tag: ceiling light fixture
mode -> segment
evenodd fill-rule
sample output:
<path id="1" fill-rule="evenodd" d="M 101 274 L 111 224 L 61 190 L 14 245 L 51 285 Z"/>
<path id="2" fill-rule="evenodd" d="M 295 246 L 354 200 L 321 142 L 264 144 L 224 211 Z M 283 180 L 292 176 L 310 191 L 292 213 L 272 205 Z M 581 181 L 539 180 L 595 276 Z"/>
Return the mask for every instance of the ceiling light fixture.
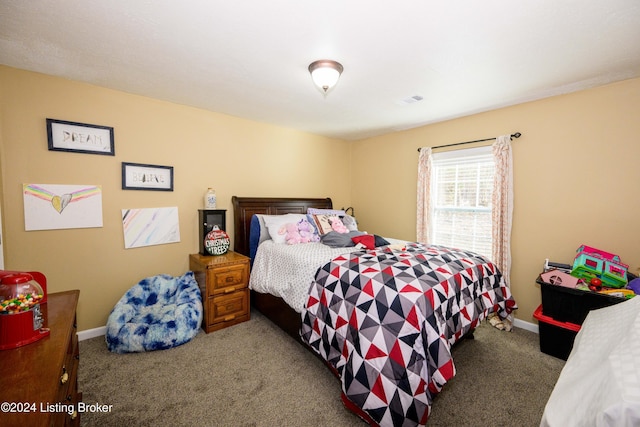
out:
<path id="1" fill-rule="evenodd" d="M 336 85 L 340 76 L 343 71 L 343 66 L 338 62 L 331 60 L 317 60 L 310 64 L 308 68 L 314 83 L 321 91 L 325 95 Z"/>

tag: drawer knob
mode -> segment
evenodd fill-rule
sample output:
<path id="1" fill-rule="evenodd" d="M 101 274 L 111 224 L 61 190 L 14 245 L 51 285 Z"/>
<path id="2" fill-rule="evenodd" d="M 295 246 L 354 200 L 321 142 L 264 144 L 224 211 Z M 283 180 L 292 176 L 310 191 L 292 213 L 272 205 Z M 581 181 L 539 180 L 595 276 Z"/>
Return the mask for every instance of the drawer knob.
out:
<path id="1" fill-rule="evenodd" d="M 235 288 L 233 287 L 229 288 L 226 288 L 224 291 L 224 293 L 231 293 L 235 291 Z"/>
<path id="2" fill-rule="evenodd" d="M 225 280 L 228 283 L 230 283 L 234 281 L 234 277 L 232 276 L 227 276 Z"/>
<path id="3" fill-rule="evenodd" d="M 62 376 L 60 378 L 60 383 L 64 385 L 65 384 L 68 382 L 69 376 L 67 372 L 64 372 Z"/>
<path id="4" fill-rule="evenodd" d="M 78 414 L 77 410 L 74 410 L 72 414 L 70 416 L 71 419 L 74 420 L 77 418 Z"/>
<path id="5" fill-rule="evenodd" d="M 234 315 L 229 315 L 231 316 L 226 316 L 224 319 L 225 322 L 229 321 L 234 320 L 236 316 Z"/>

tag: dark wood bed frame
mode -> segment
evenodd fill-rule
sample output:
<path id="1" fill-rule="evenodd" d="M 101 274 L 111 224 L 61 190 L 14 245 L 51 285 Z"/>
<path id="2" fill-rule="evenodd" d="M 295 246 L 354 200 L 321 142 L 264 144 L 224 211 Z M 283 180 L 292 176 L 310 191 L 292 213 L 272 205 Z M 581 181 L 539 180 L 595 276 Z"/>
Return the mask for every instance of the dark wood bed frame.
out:
<path id="1" fill-rule="evenodd" d="M 234 223 L 234 251 L 249 257 L 249 238 L 251 217 L 256 214 L 279 215 L 289 213 L 299 213 L 306 214 L 308 208 L 333 209 L 331 198 L 261 198 L 232 196 L 232 200 Z M 281 299 L 269 294 L 265 294 L 251 291 L 251 304 L 259 311 L 296 340 L 301 341 L 299 334 L 301 323 L 301 316 Z"/>
<path id="2" fill-rule="evenodd" d="M 255 214 L 263 214 L 274 215 L 290 213 L 306 213 L 309 207 L 328 209 L 333 209 L 331 198 L 264 198 L 242 197 L 232 196 L 234 224 L 234 251 L 249 256 L 249 239 L 251 218 Z M 302 321 L 300 315 L 280 298 L 267 294 L 251 291 L 251 304 L 274 323 L 307 348 L 311 349 L 301 339 L 299 333 Z M 371 426 L 377 426 L 370 416 L 347 398 L 343 392 L 340 397 L 346 407 L 360 417 Z M 322 359 L 318 354 L 311 351 L 322 360 L 335 376 L 339 378 L 337 371 L 327 362 Z M 473 329 L 460 339 L 473 339 Z"/>

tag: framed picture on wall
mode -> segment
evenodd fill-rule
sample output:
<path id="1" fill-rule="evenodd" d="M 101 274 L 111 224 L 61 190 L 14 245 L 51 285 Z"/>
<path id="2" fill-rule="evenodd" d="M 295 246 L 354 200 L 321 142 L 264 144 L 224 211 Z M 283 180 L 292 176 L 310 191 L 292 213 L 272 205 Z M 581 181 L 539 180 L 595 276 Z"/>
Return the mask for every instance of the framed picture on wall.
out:
<path id="1" fill-rule="evenodd" d="M 112 127 L 58 120 L 47 118 L 46 123 L 47 127 L 48 147 L 49 151 L 59 151 L 83 153 L 90 154 L 115 155 L 114 139 L 114 131 Z"/>
<path id="2" fill-rule="evenodd" d="M 122 162 L 122 190 L 144 190 L 167 191 L 173 191 L 173 166 L 164 166 L 145 164 Z"/>

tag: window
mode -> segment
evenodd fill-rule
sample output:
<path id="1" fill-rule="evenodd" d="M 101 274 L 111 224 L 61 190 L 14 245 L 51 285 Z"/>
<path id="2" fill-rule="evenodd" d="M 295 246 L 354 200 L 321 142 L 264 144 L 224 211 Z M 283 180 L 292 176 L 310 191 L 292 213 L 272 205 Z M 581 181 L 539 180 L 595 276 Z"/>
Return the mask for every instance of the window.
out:
<path id="1" fill-rule="evenodd" d="M 432 243 L 452 247 L 473 251 L 489 257 L 492 255 L 492 223 L 491 212 L 494 174 L 495 170 L 492 150 L 490 146 L 432 154 L 431 195 L 431 229 Z"/>

